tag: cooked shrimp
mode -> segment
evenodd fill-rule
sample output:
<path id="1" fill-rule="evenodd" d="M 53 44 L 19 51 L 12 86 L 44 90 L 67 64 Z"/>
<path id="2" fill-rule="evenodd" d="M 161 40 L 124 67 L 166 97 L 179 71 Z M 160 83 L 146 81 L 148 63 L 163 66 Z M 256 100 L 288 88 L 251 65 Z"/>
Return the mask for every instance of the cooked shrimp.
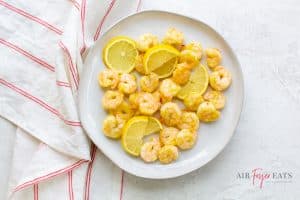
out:
<path id="1" fill-rule="evenodd" d="M 201 103 L 198 108 L 197 113 L 198 118 L 202 121 L 207 122 L 212 122 L 217 120 L 220 116 L 220 112 L 217 110 L 216 109 L 213 103 L 205 101 L 206 102 Z"/>
<path id="2" fill-rule="evenodd" d="M 190 130 L 194 132 L 199 128 L 199 119 L 195 113 L 193 112 L 183 112 L 182 114 L 180 123 L 178 124 L 178 128 L 182 129 L 186 129 Z"/>
<path id="3" fill-rule="evenodd" d="M 147 115 L 151 115 L 155 113 L 158 109 L 160 104 L 154 96 L 150 93 L 143 92 L 145 93 L 140 93 L 139 97 L 138 98 L 139 106 L 139 110 L 141 114 Z"/>
<path id="4" fill-rule="evenodd" d="M 105 69 L 105 70 L 99 73 L 98 78 L 99 85 L 104 88 L 106 88 L 115 89 L 118 85 L 119 81 L 119 77 L 118 73 L 110 69 Z"/>
<path id="5" fill-rule="evenodd" d="M 178 132 L 176 139 L 176 144 L 179 148 L 184 150 L 189 149 L 193 147 L 196 141 L 196 138 L 197 134 L 188 129 L 184 129 Z"/>
<path id="6" fill-rule="evenodd" d="M 179 154 L 178 149 L 176 146 L 170 145 L 166 145 L 160 149 L 158 155 L 159 161 L 164 164 L 167 164 L 172 162 L 176 160 L 177 160 Z"/>
<path id="7" fill-rule="evenodd" d="M 137 85 L 135 76 L 131 75 L 132 74 L 128 74 L 124 73 L 126 74 L 122 74 L 120 78 L 120 82 L 118 86 L 119 91 L 120 91 L 126 94 L 130 94 L 135 92 L 137 88 Z"/>
<path id="8" fill-rule="evenodd" d="M 180 86 L 170 79 L 164 79 L 161 83 L 160 87 L 159 88 L 160 93 L 163 99 L 171 101 L 173 97 L 178 93 L 181 88 Z"/>
<path id="9" fill-rule="evenodd" d="M 124 97 L 124 96 L 121 92 L 117 91 L 107 90 L 109 91 L 106 91 L 102 99 L 102 104 L 105 109 L 110 110 L 116 109 L 122 102 Z"/>
<path id="10" fill-rule="evenodd" d="M 141 35 L 137 41 L 136 43 L 137 45 L 137 49 L 142 52 L 144 52 L 148 50 L 149 48 L 153 47 L 153 46 L 158 44 L 158 40 L 157 36 L 154 35 L 150 33 L 146 33 L 148 34 Z"/>
<path id="11" fill-rule="evenodd" d="M 196 53 L 198 60 L 200 60 L 202 56 L 202 47 L 200 43 L 194 42 L 192 42 L 188 44 L 182 49 L 185 50 L 191 50 Z"/>
<path id="12" fill-rule="evenodd" d="M 152 93 L 152 94 L 159 103 L 161 100 L 161 95 L 159 91 L 157 89 L 156 91 Z"/>
<path id="13" fill-rule="evenodd" d="M 135 70 L 141 74 L 146 74 L 143 63 L 143 54 L 139 54 L 137 58 L 135 66 Z"/>
<path id="14" fill-rule="evenodd" d="M 176 144 L 176 140 L 175 140 L 177 135 L 179 131 L 177 128 L 171 127 L 167 127 L 162 129 L 159 136 L 160 140 L 163 145 L 174 145 Z"/>
<path id="15" fill-rule="evenodd" d="M 168 126 L 177 126 L 175 125 L 179 124 L 182 113 L 182 112 L 177 104 L 172 102 L 168 102 L 164 104 L 161 107 L 160 111 L 160 115 L 162 119 L 163 123 L 164 123 Z"/>
<path id="16" fill-rule="evenodd" d="M 212 90 L 207 91 L 204 95 L 204 99 L 214 104 L 214 105 L 216 109 L 220 109 L 224 108 L 226 100 L 226 99 L 224 95 L 224 94 L 218 91 Z"/>
<path id="17" fill-rule="evenodd" d="M 177 30 L 178 29 L 173 28 L 169 28 L 166 33 L 165 38 L 164 36 L 163 43 L 164 43 L 172 45 L 178 45 L 182 44 L 184 40 L 184 36 L 182 32 Z"/>
<path id="18" fill-rule="evenodd" d="M 134 112 L 131 107 L 127 102 L 123 101 L 116 109 L 111 112 L 118 118 L 120 118 L 126 121 L 128 121 L 134 114 Z"/>
<path id="19" fill-rule="evenodd" d="M 143 76 L 140 80 L 140 85 L 142 90 L 146 92 L 150 92 L 150 93 L 157 89 L 157 88 L 159 85 L 159 79 L 158 75 L 154 73 L 150 73 L 149 75 L 145 76 Z"/>
<path id="20" fill-rule="evenodd" d="M 162 102 L 162 98 L 160 93 L 157 89 L 156 91 L 152 93 L 153 96 L 159 104 L 159 108 L 158 109 L 160 108 Z"/>
<path id="21" fill-rule="evenodd" d="M 216 90 L 218 91 L 222 91 L 227 89 L 230 85 L 232 80 L 231 73 L 223 67 L 222 66 L 218 66 L 214 69 L 216 70 L 210 74 L 209 82 L 211 87 Z"/>
<path id="22" fill-rule="evenodd" d="M 191 72 L 187 63 L 178 63 L 174 71 L 173 72 L 172 80 L 176 83 L 180 85 L 183 85 L 187 83 L 190 77 Z"/>
<path id="23" fill-rule="evenodd" d="M 166 97 L 161 95 L 161 103 L 163 104 L 169 102 L 173 101 L 172 100 L 172 97 Z"/>
<path id="24" fill-rule="evenodd" d="M 215 48 L 209 48 L 205 50 L 207 58 L 207 65 L 211 68 L 213 69 L 214 68 L 220 64 L 222 59 L 222 56 L 220 50 L 219 50 Z"/>
<path id="25" fill-rule="evenodd" d="M 139 116 L 143 114 L 138 110 L 135 110 L 134 116 Z"/>
<path id="26" fill-rule="evenodd" d="M 131 94 L 130 94 L 128 99 L 130 107 L 133 109 L 138 109 L 139 103 L 138 101 L 139 93 L 133 93 Z"/>
<path id="27" fill-rule="evenodd" d="M 183 43 L 181 44 L 177 44 L 172 46 L 175 47 L 178 51 L 182 51 L 184 49 L 185 45 Z"/>
<path id="28" fill-rule="evenodd" d="M 184 104 L 188 110 L 193 111 L 197 111 L 198 107 L 204 100 L 201 94 L 199 93 L 191 93 L 185 97 L 184 100 Z"/>
<path id="29" fill-rule="evenodd" d="M 125 121 L 120 118 L 118 118 L 112 115 L 108 115 L 104 120 L 102 129 L 104 134 L 108 137 L 116 139 L 120 137 L 122 133 L 122 129 L 124 125 Z"/>
<path id="30" fill-rule="evenodd" d="M 140 157 L 146 162 L 152 162 L 156 161 L 158 157 L 158 153 L 161 147 L 160 148 L 160 143 L 158 139 L 151 139 L 153 140 L 144 143 L 141 148 Z"/>
<path id="31" fill-rule="evenodd" d="M 184 50 L 180 52 L 180 55 L 179 60 L 182 64 L 184 62 L 188 64 L 189 68 L 192 69 L 199 64 L 198 54 L 195 52 L 191 50 Z"/>

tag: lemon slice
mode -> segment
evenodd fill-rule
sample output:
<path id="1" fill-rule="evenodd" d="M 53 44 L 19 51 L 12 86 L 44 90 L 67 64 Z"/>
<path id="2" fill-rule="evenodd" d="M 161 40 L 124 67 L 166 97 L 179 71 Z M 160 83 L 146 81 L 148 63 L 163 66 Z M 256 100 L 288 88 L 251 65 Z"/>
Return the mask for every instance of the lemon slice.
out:
<path id="1" fill-rule="evenodd" d="M 145 132 L 146 136 L 147 135 L 158 132 L 158 131 L 162 130 L 163 127 L 162 126 L 160 122 L 157 118 L 153 117 L 148 117 L 148 122 Z"/>
<path id="2" fill-rule="evenodd" d="M 103 50 L 103 58 L 105 65 L 109 68 L 121 73 L 128 73 L 133 70 L 134 67 L 138 58 L 138 50 L 136 49 L 136 45 L 135 41 L 130 38 L 123 36 L 119 36 L 112 38 L 108 43 Z"/>
<path id="3" fill-rule="evenodd" d="M 198 93 L 202 95 L 206 90 L 208 86 L 209 78 L 209 76 L 206 67 L 203 65 L 201 64 L 195 68 L 191 75 L 189 80 L 187 84 L 182 87 L 182 89 L 178 92 L 177 97 L 182 100 L 191 93 Z"/>
<path id="4" fill-rule="evenodd" d="M 178 59 L 179 51 L 173 47 L 169 45 L 160 44 L 148 49 L 143 58 L 144 66 L 146 73 L 154 72 L 155 73 L 160 77 L 158 78 L 163 78 L 168 76 L 171 75 L 178 61 Z"/>
<path id="5" fill-rule="evenodd" d="M 125 125 L 123 129 L 122 138 L 122 146 L 126 152 L 134 156 L 139 156 L 142 144 L 143 144 L 143 137 L 153 133 L 157 132 L 162 129 L 162 125 L 160 123 L 156 118 L 144 116 L 137 116 L 132 118 L 125 124 Z"/>

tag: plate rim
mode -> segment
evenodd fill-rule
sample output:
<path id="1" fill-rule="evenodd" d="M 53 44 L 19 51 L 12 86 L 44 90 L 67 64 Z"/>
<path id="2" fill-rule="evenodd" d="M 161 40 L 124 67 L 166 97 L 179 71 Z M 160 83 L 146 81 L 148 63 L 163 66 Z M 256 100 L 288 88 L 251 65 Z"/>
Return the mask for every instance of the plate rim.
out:
<path id="1" fill-rule="evenodd" d="M 152 9 L 150 10 L 146 10 L 124 16 L 108 27 L 102 36 L 106 35 L 110 30 L 126 19 L 134 16 L 139 15 L 150 13 L 158 13 L 174 15 L 192 20 L 202 24 L 217 34 L 225 43 L 229 49 L 237 65 L 238 70 L 240 71 L 241 77 L 239 77 L 241 80 L 240 84 L 241 88 L 241 95 L 240 93 L 241 100 L 240 104 L 238 108 L 238 117 L 235 123 L 231 132 L 230 137 L 228 137 L 223 146 L 219 149 L 208 159 L 198 164 L 191 165 L 190 167 L 182 167 L 180 171 L 175 169 L 173 173 L 167 173 L 163 176 L 148 176 L 147 173 L 141 174 L 142 173 L 137 173 L 123 166 L 118 162 L 112 159 L 105 150 L 95 144 L 101 151 L 105 156 L 121 169 L 135 176 L 150 179 L 166 179 L 178 177 L 187 174 L 200 168 L 204 166 L 216 158 L 225 148 L 231 140 L 235 132 L 240 120 L 244 105 L 245 97 L 244 77 L 242 68 L 240 63 L 236 54 L 233 50 L 231 46 L 222 34 L 221 34 L 214 28 L 201 20 L 184 14 L 180 14 L 173 12 L 161 10 Z M 87 67 L 83 67 L 81 76 L 82 78 L 79 84 L 78 96 L 79 114 L 83 129 L 86 131 L 87 135 L 93 143 L 93 138 L 88 132 L 88 123 L 85 115 L 84 114 L 84 110 L 87 110 L 86 105 L 87 89 L 83 86 L 86 81 L 84 77 L 87 77 L 88 71 L 89 71 Z M 88 50 L 85 57 L 85 61 L 89 59 L 92 55 L 91 51 L 100 41 L 101 36 Z M 86 65 L 84 61 L 83 66 Z"/>

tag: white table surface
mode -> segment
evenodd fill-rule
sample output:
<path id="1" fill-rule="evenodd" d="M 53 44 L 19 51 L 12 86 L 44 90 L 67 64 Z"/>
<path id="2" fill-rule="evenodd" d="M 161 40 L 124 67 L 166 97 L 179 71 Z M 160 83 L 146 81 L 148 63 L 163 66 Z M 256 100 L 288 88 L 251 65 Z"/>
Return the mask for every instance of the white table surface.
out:
<path id="1" fill-rule="evenodd" d="M 201 0 L 192 0 L 178 1 L 166 0 L 162 1 L 142 0 L 142 9 L 158 9 L 176 12 L 197 18 L 209 24 L 225 37 L 234 49 L 240 61 L 244 73 L 245 85 L 245 101 L 241 119 L 234 136 L 229 144 L 217 158 L 202 168 L 187 175 L 174 179 L 159 181 L 147 180 L 126 174 L 124 181 L 124 200 L 138 200 L 149 199 L 154 196 L 158 199 L 187 200 L 209 199 L 238 200 L 254 200 L 258 199 L 267 200 L 295 200 L 300 198 L 300 122 L 300 38 L 300 0 L 232 0 L 228 1 L 214 0 L 207 1 Z M 10 166 L 15 128 L 4 120 L 0 118 L 0 171 L 0 199 L 5 199 L 5 194 Z M 237 179 L 238 172 L 250 172 L 256 168 L 261 168 L 266 172 L 292 172 L 292 178 L 287 182 L 267 181 L 261 190 L 257 184 L 253 185 L 250 179 Z"/>

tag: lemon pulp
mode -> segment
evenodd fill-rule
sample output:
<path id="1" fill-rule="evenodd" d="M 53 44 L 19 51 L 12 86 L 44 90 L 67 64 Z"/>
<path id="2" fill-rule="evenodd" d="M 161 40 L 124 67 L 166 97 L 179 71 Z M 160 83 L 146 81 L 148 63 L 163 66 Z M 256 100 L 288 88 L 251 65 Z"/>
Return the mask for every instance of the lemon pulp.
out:
<path id="1" fill-rule="evenodd" d="M 155 73 L 160 77 L 158 78 L 163 78 L 168 76 L 171 75 L 178 61 L 178 59 L 179 51 L 173 47 L 169 45 L 160 44 L 162 45 L 157 45 L 149 49 L 146 53 L 143 60 L 144 64 L 144 68 L 146 73 L 154 72 Z"/>
<path id="2" fill-rule="evenodd" d="M 187 96 L 192 93 L 198 93 L 202 95 L 206 90 L 208 86 L 209 76 L 207 70 L 205 66 L 200 64 L 200 65 L 195 68 L 191 75 L 189 80 L 187 84 L 183 86 L 181 90 L 178 92 L 177 96 L 179 99 L 183 99 Z"/>
<path id="3" fill-rule="evenodd" d="M 126 152 L 134 156 L 139 156 L 142 144 L 143 144 L 143 137 L 153 133 L 157 132 L 162 129 L 162 125 L 160 123 L 156 118 L 144 116 L 137 116 L 132 118 L 125 124 L 125 125 L 123 129 L 122 138 L 122 146 Z"/>
<path id="4" fill-rule="evenodd" d="M 133 70 L 133 69 L 138 58 L 138 50 L 137 52 L 135 41 L 130 38 L 123 36 L 117 36 L 119 37 L 112 38 L 105 47 L 103 51 L 103 56 L 104 62 L 108 68 L 109 68 L 121 73 L 128 73 Z"/>

